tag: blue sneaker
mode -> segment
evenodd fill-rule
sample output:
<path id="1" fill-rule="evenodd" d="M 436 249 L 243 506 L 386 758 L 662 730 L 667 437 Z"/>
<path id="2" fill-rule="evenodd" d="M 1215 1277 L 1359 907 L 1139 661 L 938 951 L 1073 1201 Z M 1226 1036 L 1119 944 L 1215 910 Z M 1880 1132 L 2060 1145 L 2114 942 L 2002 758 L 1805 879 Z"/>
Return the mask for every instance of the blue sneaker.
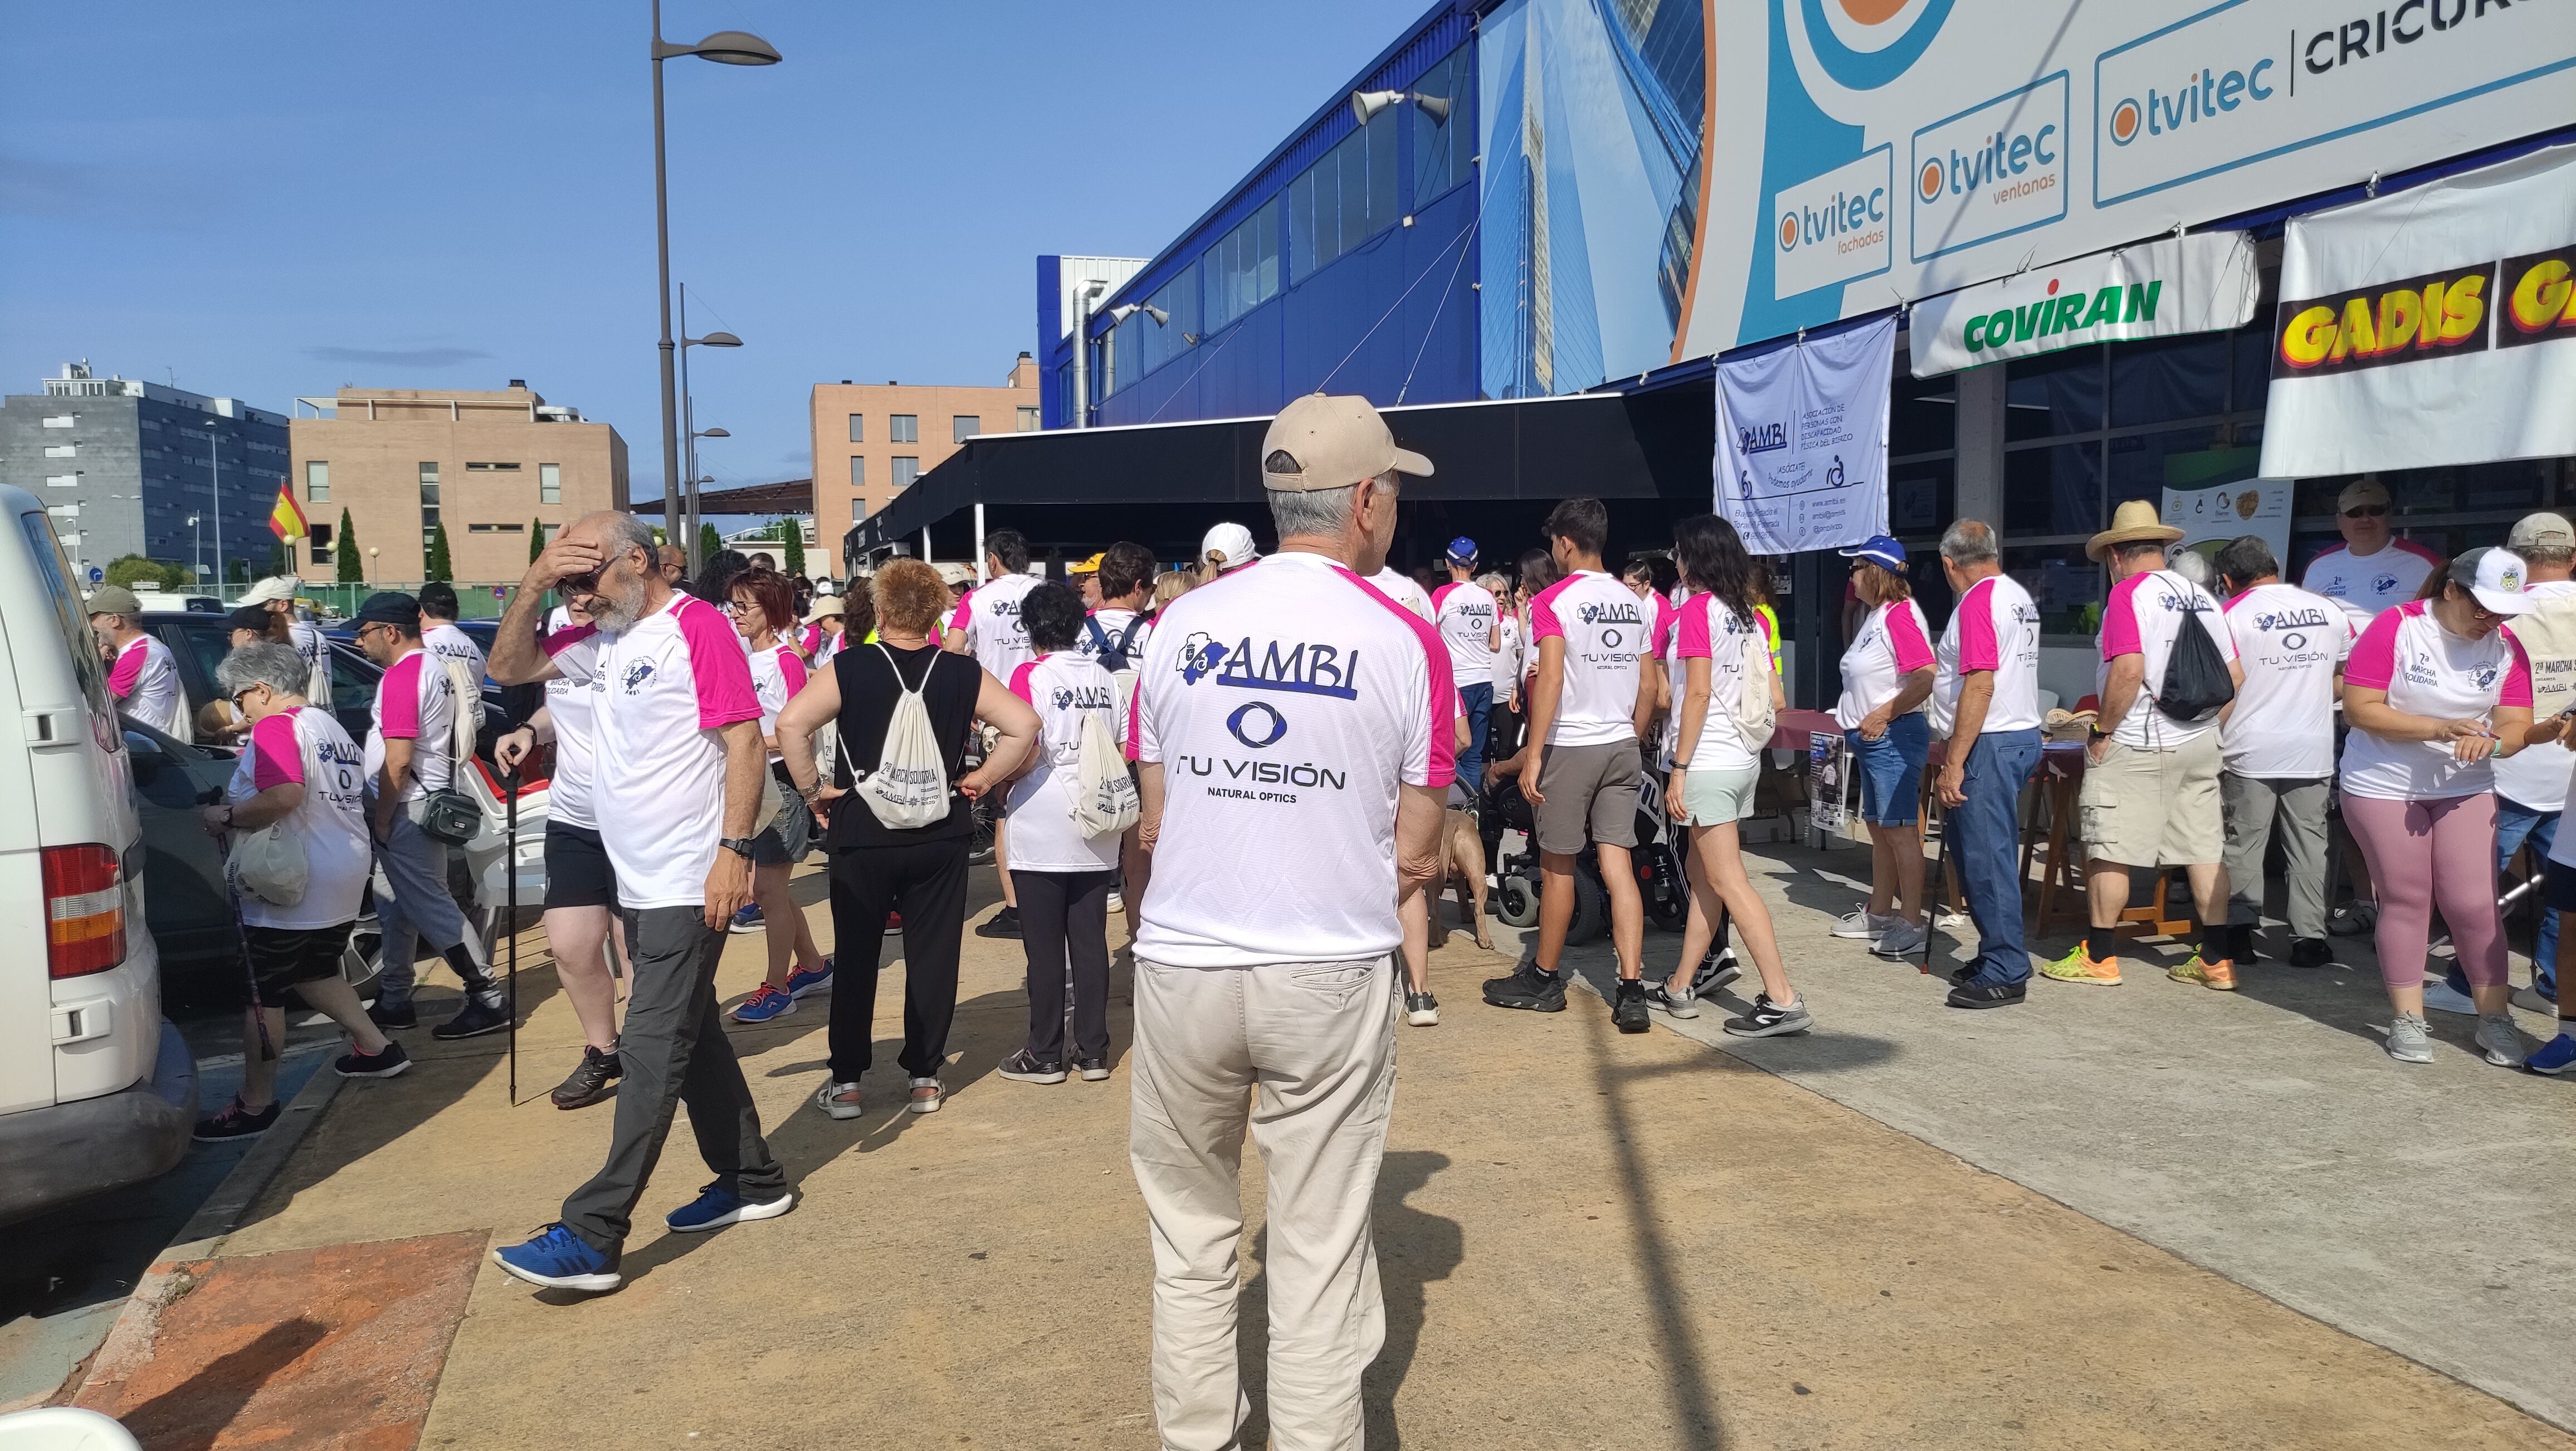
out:
<path id="1" fill-rule="evenodd" d="M 747 998 L 729 1013 L 734 1021 L 742 1023 L 761 1023 L 795 1012 L 797 1005 L 792 994 L 764 982 Z"/>
<path id="2" fill-rule="evenodd" d="M 757 903 L 748 903 L 732 917 L 728 930 L 732 933 L 745 934 L 764 931 L 766 925 L 761 909 Z"/>
<path id="3" fill-rule="evenodd" d="M 703 1232 L 742 1222 L 771 1219 L 787 1214 L 796 1205 L 794 1190 L 783 1191 L 775 1200 L 763 1203 L 750 1202 L 731 1190 L 723 1188 L 719 1181 L 705 1186 L 696 1200 L 666 1216 L 666 1224 L 673 1232 Z"/>
<path id="4" fill-rule="evenodd" d="M 2527 1056 L 2525 1065 L 2531 1072 L 2551 1076 L 2558 1076 L 2576 1068 L 2576 1031 L 2562 1030 L 2556 1037 Z"/>
<path id="5" fill-rule="evenodd" d="M 547 1225 L 540 1234 L 524 1243 L 491 1251 L 491 1259 L 511 1276 L 541 1287 L 592 1292 L 613 1291 L 622 1285 L 618 1254 L 594 1249 L 559 1222 Z"/>
<path id="6" fill-rule="evenodd" d="M 829 986 L 835 969 L 836 961 L 835 956 L 827 954 L 820 969 L 810 971 L 801 969 L 792 970 L 785 989 L 790 997 L 799 999 Z"/>

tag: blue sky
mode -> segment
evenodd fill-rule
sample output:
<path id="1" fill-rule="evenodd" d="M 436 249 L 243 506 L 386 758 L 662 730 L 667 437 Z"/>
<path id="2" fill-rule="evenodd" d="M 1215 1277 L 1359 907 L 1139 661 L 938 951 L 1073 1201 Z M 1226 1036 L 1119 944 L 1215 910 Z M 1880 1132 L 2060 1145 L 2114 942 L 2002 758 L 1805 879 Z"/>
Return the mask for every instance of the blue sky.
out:
<path id="1" fill-rule="evenodd" d="M 66 359 L 286 412 L 293 397 L 361 387 L 502 387 L 512 377 L 621 431 L 639 493 L 660 487 L 646 0 L 379 5 L 261 4 L 20 7 L 0 71 L 0 392 L 31 392 Z M 915 4 L 669 0 L 663 30 L 675 39 L 746 28 L 776 44 L 786 64 L 754 70 L 681 59 L 667 63 L 674 278 L 690 285 L 692 331 L 730 328 L 747 346 L 692 354 L 698 422 L 735 435 L 701 445 L 701 461 L 723 486 L 805 476 L 808 387 L 819 380 L 999 383 L 1017 351 L 1035 347 L 1034 257 L 1045 252 L 1151 255 L 1400 32 L 1421 5 L 1304 0 L 1295 7 L 1159 0 L 1083 4 Z"/>

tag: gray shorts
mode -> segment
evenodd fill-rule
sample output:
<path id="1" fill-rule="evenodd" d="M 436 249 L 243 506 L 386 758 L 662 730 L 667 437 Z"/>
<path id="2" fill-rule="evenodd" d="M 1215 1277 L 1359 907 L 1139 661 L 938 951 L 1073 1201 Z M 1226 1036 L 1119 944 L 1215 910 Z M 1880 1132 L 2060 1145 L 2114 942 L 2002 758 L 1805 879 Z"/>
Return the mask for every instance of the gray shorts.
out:
<path id="1" fill-rule="evenodd" d="M 1539 787 L 1544 800 L 1534 808 L 1537 844 L 1542 853 L 1569 856 L 1580 853 L 1587 841 L 1633 849 L 1641 764 L 1639 744 L 1633 740 L 1586 746 L 1543 746 Z"/>
<path id="2" fill-rule="evenodd" d="M 1701 827 L 1735 823 L 1752 815 L 1759 779 L 1759 765 L 1736 768 L 1691 768 L 1685 773 L 1684 804 L 1689 825 Z"/>

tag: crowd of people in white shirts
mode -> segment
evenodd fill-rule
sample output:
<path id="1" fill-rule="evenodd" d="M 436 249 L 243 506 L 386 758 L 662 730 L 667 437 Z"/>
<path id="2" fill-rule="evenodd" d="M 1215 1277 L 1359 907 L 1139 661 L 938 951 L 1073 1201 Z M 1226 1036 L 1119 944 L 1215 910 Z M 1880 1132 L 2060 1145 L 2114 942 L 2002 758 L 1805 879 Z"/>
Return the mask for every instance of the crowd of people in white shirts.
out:
<path id="1" fill-rule="evenodd" d="M 446 809 L 480 678 L 544 688 L 545 708 L 495 752 L 505 773 L 552 744 L 544 929 L 586 1045 L 556 1104 L 616 1103 L 606 1158 L 536 1238 L 493 1252 L 508 1274 L 559 1290 L 614 1290 L 632 1213 L 682 1103 L 713 1180 L 665 1223 L 684 1233 L 787 1214 L 796 1203 L 728 1042 L 713 976 L 728 929 L 766 927 L 769 971 L 729 1017 L 758 1024 L 832 988 L 831 1057 L 811 1104 L 832 1119 L 861 1113 L 882 937 L 902 936 L 906 971 L 903 1110 L 942 1107 L 975 813 L 990 810 L 1004 906 L 976 930 L 1025 944 L 1030 1025 L 998 1074 L 1035 1084 L 1110 1077 L 1108 916 L 1125 913 L 1135 961 L 1131 1160 L 1155 1230 L 1155 1400 L 1167 1441 L 1218 1444 L 1241 1419 L 1233 1330 L 1239 1146 L 1249 1132 L 1270 1162 L 1272 1423 L 1321 1444 L 1356 1444 L 1359 1376 L 1384 1334 L 1366 1212 L 1392 1100 L 1395 1022 L 1438 1023 L 1428 968 L 1449 882 L 1483 945 L 1484 815 L 1525 816 L 1542 883 L 1533 952 L 1481 993 L 1496 1008 L 1561 1012 L 1580 857 L 1593 852 L 1608 900 L 1617 1028 L 1687 1017 L 1749 957 L 1761 986 L 1726 1032 L 1771 1037 L 1814 1028 L 1741 850 L 1784 695 L 1765 568 L 1714 514 L 1682 520 L 1664 562 L 1608 573 L 1606 508 L 1569 498 L 1509 575 L 1458 538 L 1433 589 L 1386 565 L 1402 477 L 1431 473 L 1363 400 L 1312 395 L 1280 413 L 1261 451 L 1278 551 L 1224 524 L 1185 572 L 1120 543 L 1050 583 L 1011 530 L 986 539 L 983 582 L 957 596 L 921 561 L 888 563 L 863 595 L 801 602 L 774 571 L 717 571 L 692 594 L 640 520 L 601 512 L 561 530 L 513 594 L 487 662 L 454 624 L 454 596 L 377 594 L 357 611 L 358 645 L 386 669 L 363 746 L 311 699 L 323 676 L 264 596 L 247 604 L 218 677 L 246 749 L 207 830 L 231 839 L 252 992 L 244 1089 L 200 1133 L 243 1138 L 276 1121 L 274 1050 L 290 994 L 348 1031 L 347 1075 L 400 1074 L 420 935 L 467 986 L 441 1038 L 508 1025 L 495 984 L 445 885 Z M 2526 839 L 2547 855 L 2546 912 L 2576 909 L 2576 838 L 2552 845 L 2576 752 L 2576 525 L 2544 513 L 2446 563 L 2388 535 L 2386 490 L 2365 478 L 2339 499 L 2347 539 L 2290 586 L 2261 538 L 2167 557 L 2180 532 L 2125 504 L 2087 551 L 2110 570 L 2079 808 L 2091 928 L 2037 975 L 2074 985 L 2122 982 L 2115 943 L 2133 869 L 2182 869 L 2202 924 L 2175 981 L 2228 991 L 2257 956 L 2269 838 L 2282 838 L 2290 966 L 2326 966 L 2334 931 L 2375 930 L 2397 1061 L 2430 1061 L 2427 1010 L 2470 1012 L 2486 1060 L 2556 1074 L 2576 1061 L 2576 1024 L 2530 1054 L 2509 1010 L 2555 1002 L 2554 917 L 2525 989 L 2512 988 L 2496 876 Z M 1857 545 L 1836 721 L 1845 729 L 1872 851 L 1872 894 L 1832 930 L 1898 960 L 1927 950 L 1923 799 L 1936 800 L 1979 944 L 1950 978 L 1951 1006 L 1987 1010 L 2026 1001 L 2018 804 L 2043 755 L 2038 612 L 1983 523 L 1959 521 L 1939 545 L 1956 606 L 1935 637 L 1897 540 Z M 1648 974 L 1638 882 L 1639 805 L 1658 802 L 1681 849 L 1690 907 L 1678 961 Z M 168 662 L 120 590 L 90 601 L 124 708 L 172 714 Z M 391 884 L 381 996 L 364 1009 L 337 970 L 375 863 Z M 837 955 L 819 953 L 787 878 L 818 842 L 828 854 Z M 2328 915 L 2337 793 L 2355 901 Z M 2433 913 L 2447 926 L 2455 982 L 2425 982 Z"/>

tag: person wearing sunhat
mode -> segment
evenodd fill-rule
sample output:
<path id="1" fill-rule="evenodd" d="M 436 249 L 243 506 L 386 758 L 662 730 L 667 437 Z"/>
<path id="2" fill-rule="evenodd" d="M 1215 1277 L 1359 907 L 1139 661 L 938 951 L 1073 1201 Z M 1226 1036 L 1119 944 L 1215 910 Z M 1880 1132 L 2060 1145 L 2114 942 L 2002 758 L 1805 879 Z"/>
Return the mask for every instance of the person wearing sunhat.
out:
<path id="1" fill-rule="evenodd" d="M 2310 562 L 2300 581 L 2303 588 L 2334 600 L 2353 616 L 2356 631 L 2367 625 L 2379 612 L 2415 598 L 2426 580 L 2445 563 L 2439 554 L 2417 543 L 2393 537 L 2390 521 L 2392 502 L 2388 488 L 2374 475 L 2363 475 L 2341 489 L 2336 500 L 2336 522 L 2345 543 L 2328 549 Z"/>
<path id="2" fill-rule="evenodd" d="M 2342 813 L 2381 890 L 2375 935 L 2381 973 L 2393 1012 L 2384 1048 L 2404 1064 L 2432 1062 L 2432 1045 L 2423 1014 L 2429 918 L 2437 909 L 2448 927 L 2478 1013 L 2475 1045 L 2494 1066 L 2522 1067 L 2526 1054 L 2511 1016 L 2507 956 L 2494 873 L 2497 807 L 2493 760 L 2563 739 L 2569 722 L 2562 714 L 2534 723 L 2532 676 L 2525 651 L 2500 625 L 2531 610 L 2524 560 L 2505 548 L 2477 548 L 2457 555 L 2428 596 L 2380 613 L 2356 642 L 2346 667 L 2344 705 L 2350 728 L 2341 765 Z"/>
<path id="3" fill-rule="evenodd" d="M 142 605 L 130 589 L 110 584 L 92 593 L 87 600 L 88 619 L 110 664 L 109 690 L 120 712 L 185 742 L 192 739 L 193 718 L 173 655 L 164 643 L 141 626 Z"/>
<path id="4" fill-rule="evenodd" d="M 846 601 L 837 596 L 825 595 L 816 598 L 804 619 L 805 628 L 802 645 L 813 669 L 820 670 L 846 645 L 845 632 Z"/>
<path id="5" fill-rule="evenodd" d="M 1199 555 L 1201 570 L 1200 583 L 1210 582 L 1221 575 L 1253 563 L 1258 557 L 1255 540 L 1249 530 L 1241 524 L 1228 522 L 1213 526 L 1203 538 Z"/>
<path id="6" fill-rule="evenodd" d="M 2121 981 L 2115 943 L 2118 919 L 2129 903 L 2131 869 L 2185 868 L 2201 929 L 2194 953 L 2168 976 L 2224 992 L 2236 987 L 2225 876 L 2219 708 L 2187 720 L 2166 712 L 2160 700 L 2174 687 L 2173 669 L 2187 629 L 2197 628 L 2225 665 L 2231 688 L 2244 680 L 2233 637 L 2217 602 L 2204 588 L 2166 566 L 2165 552 L 2185 531 L 2162 522 L 2153 502 L 2132 499 L 2117 506 L 2111 527 L 2091 537 L 2086 553 L 2109 570 L 2113 582 L 2102 616 L 2095 719 L 2078 809 L 2087 855 L 2089 932 L 2067 955 L 2039 969 L 2053 981 L 2112 986 Z"/>
<path id="7" fill-rule="evenodd" d="M 1842 692 L 1833 713 L 1844 734 L 1861 787 L 1861 814 L 1874 844 L 1869 901 L 1834 925 L 1834 936 L 1869 939 L 1874 952 L 1898 959 L 1924 949 L 1923 869 L 1918 799 L 1931 733 L 1922 709 L 1934 684 L 1935 663 L 1928 623 L 1912 595 L 1905 547 L 1883 534 L 1838 552 L 1849 560 L 1857 595 L 1868 610 L 1841 659 Z"/>
<path id="8" fill-rule="evenodd" d="M 261 608 L 285 621 L 288 642 L 307 663 L 308 685 L 305 697 L 309 704 L 327 710 L 332 707 L 329 644 L 319 627 L 297 614 L 296 599 L 302 587 L 299 576 L 284 573 L 257 581 L 236 601 L 237 606 Z"/>

